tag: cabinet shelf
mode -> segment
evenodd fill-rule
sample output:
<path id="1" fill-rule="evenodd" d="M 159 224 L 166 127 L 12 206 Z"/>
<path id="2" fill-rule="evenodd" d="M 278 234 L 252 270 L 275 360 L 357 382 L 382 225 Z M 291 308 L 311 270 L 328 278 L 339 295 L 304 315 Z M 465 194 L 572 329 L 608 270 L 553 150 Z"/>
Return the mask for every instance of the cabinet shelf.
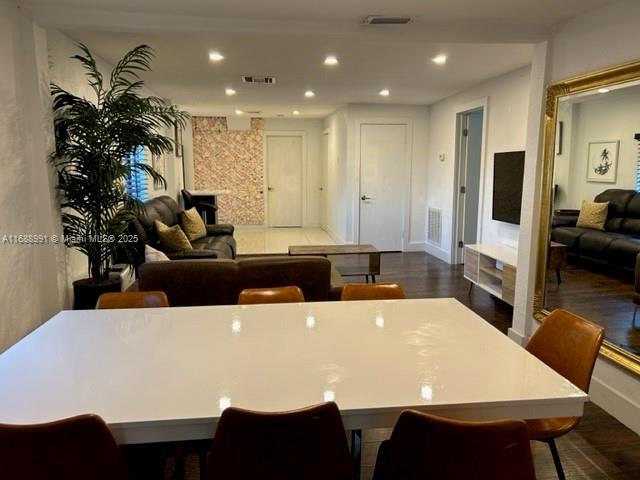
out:
<path id="1" fill-rule="evenodd" d="M 499 280 L 502 280 L 503 275 L 502 271 L 494 267 L 484 266 L 480 266 L 479 268 L 481 272 Z"/>

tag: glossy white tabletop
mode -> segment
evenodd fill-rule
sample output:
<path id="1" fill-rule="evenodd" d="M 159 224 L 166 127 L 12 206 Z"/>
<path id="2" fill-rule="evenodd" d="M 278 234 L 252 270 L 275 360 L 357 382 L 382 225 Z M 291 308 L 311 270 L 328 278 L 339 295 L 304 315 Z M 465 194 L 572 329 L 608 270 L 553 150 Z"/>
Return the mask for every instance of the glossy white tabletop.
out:
<path id="1" fill-rule="evenodd" d="M 522 418 L 580 415 L 587 396 L 453 298 L 372 302 L 333 302 L 298 304 L 61 312 L 0 356 L 0 423 L 37 423 L 91 411 L 104 417 L 122 443 L 131 443 L 204 438 L 211 437 L 219 414 L 228 405 L 267 411 L 287 410 L 334 399 L 340 408 L 347 429 L 392 426 L 401 410 L 409 407 L 467 419 Z"/>

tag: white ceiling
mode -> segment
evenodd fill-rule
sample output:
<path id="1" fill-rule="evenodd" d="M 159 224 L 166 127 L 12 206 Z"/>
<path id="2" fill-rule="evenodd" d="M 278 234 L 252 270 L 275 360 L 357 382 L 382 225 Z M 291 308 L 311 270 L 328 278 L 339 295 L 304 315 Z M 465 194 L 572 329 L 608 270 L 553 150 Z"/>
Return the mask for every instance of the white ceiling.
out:
<path id="1" fill-rule="evenodd" d="M 365 102 L 413 104 L 429 104 L 476 84 L 530 63 L 533 43 L 546 37 L 553 26 L 587 10 L 612 2 L 608 0 L 371 0 L 268 0 L 38 0 L 25 2 L 40 24 L 61 30 L 75 40 L 84 42 L 98 54 L 113 63 L 128 49 L 140 43 L 150 44 L 156 51 L 153 72 L 146 77 L 149 87 L 195 114 L 230 114 L 236 109 L 262 111 L 264 116 L 290 115 L 293 109 L 301 110 L 303 117 L 323 117 L 342 104 Z M 368 14 L 409 14 L 415 21 L 407 26 L 363 26 L 359 21 Z M 243 75 L 276 75 L 278 82 L 275 86 L 242 85 L 239 76 Z M 341 62 L 337 68 L 327 68 L 321 64 L 326 54 L 336 54 Z M 446 66 L 435 66 L 430 59 L 438 53 L 446 53 L 450 58 Z M 216 49 L 227 57 L 217 65 L 209 62 L 208 51 Z M 230 99 L 223 94 L 226 86 L 232 86 L 239 93 Z M 317 93 L 313 100 L 304 99 L 303 92 L 310 87 Z M 389 88 L 392 94 L 386 99 L 377 94 L 383 88 Z"/>

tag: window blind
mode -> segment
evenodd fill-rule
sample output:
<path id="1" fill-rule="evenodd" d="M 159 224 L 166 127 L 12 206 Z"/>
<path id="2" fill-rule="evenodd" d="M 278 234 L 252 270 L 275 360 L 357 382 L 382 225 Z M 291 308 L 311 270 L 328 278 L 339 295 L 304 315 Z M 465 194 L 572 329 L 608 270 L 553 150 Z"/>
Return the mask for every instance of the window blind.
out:
<path id="1" fill-rule="evenodd" d="M 148 179 L 146 173 L 138 169 L 135 169 L 126 181 L 125 187 L 128 194 L 143 202 L 148 200 Z M 136 149 L 133 155 L 126 159 L 130 167 L 133 167 L 137 164 L 142 164 L 146 163 L 146 153 L 144 148 L 140 147 Z"/>

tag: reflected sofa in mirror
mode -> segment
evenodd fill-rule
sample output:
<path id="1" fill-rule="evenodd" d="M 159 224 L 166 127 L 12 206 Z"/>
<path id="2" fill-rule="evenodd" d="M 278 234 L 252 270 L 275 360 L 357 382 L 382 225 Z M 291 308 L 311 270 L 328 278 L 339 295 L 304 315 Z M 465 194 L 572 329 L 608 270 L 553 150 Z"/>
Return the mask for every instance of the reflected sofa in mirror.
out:
<path id="1" fill-rule="evenodd" d="M 640 63 L 630 63 L 556 83 L 548 88 L 546 109 L 542 190 L 542 208 L 534 311 L 540 320 L 550 311 L 562 307 L 605 327 L 606 341 L 602 349 L 602 355 L 640 375 L 640 313 L 636 312 L 640 299 L 640 272 L 637 259 L 640 252 L 640 123 Z"/>

